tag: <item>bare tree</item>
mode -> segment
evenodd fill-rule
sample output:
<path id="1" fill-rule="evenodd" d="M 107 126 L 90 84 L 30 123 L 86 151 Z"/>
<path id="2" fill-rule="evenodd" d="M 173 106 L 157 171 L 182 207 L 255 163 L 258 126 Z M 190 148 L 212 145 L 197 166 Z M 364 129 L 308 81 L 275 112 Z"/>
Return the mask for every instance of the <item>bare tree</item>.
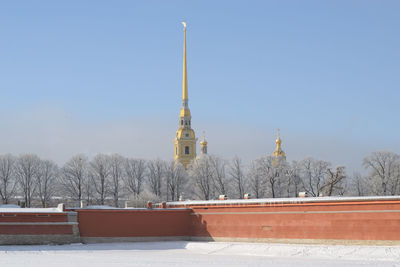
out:
<path id="1" fill-rule="evenodd" d="M 58 178 L 59 170 L 57 165 L 53 162 L 49 160 L 43 160 L 41 162 L 36 181 L 37 185 L 37 193 L 43 207 L 47 207 L 52 197 L 54 196 L 58 182 Z"/>
<path id="2" fill-rule="evenodd" d="M 287 182 L 288 180 L 287 189 L 287 197 L 297 197 L 300 190 L 303 190 L 301 181 L 300 172 L 300 167 L 298 161 L 294 161 L 288 166 L 287 171 L 287 178 L 288 176 Z"/>
<path id="3" fill-rule="evenodd" d="M 162 197 L 162 191 L 161 191 L 164 178 L 165 174 L 165 167 L 166 163 L 163 161 L 159 159 L 151 161 L 149 161 L 147 165 L 149 173 L 148 174 L 148 182 L 150 189 L 151 193 L 152 193 L 158 197 Z"/>
<path id="4" fill-rule="evenodd" d="M 185 181 L 185 171 L 182 165 L 178 162 L 174 161 L 170 161 L 166 166 L 166 176 L 168 192 L 170 196 L 172 201 L 175 201 L 179 199 L 180 193 Z M 167 196 L 167 202 L 169 199 L 167 194 Z"/>
<path id="5" fill-rule="evenodd" d="M 193 185 L 194 189 L 194 194 L 201 199 L 208 200 L 211 198 L 214 193 L 213 190 L 213 169 L 209 157 L 199 157 L 194 160 L 189 166 L 189 176 Z"/>
<path id="6" fill-rule="evenodd" d="M 263 157 L 255 161 L 257 174 L 260 178 L 262 183 L 270 192 L 270 196 L 273 198 L 280 197 L 282 193 L 282 186 L 283 172 L 278 163 L 278 166 L 274 158 L 270 156 L 266 156 L 268 157 Z"/>
<path id="7" fill-rule="evenodd" d="M 259 164 L 258 164 L 257 160 L 251 163 L 248 176 L 249 178 L 249 184 L 251 191 L 253 194 L 255 198 L 263 198 L 264 196 L 264 187 L 265 187 L 263 182 L 262 175 Z"/>
<path id="8" fill-rule="evenodd" d="M 281 157 L 275 158 L 277 157 L 272 157 L 271 159 L 272 167 L 271 171 L 272 171 L 269 178 L 270 184 L 271 185 L 272 197 L 281 197 L 290 196 L 291 184 L 289 184 L 293 181 L 289 178 L 288 173 L 289 166 L 285 159 Z"/>
<path id="9" fill-rule="evenodd" d="M 10 154 L 5 154 L 7 155 L 1 155 L 0 158 L 0 195 L 3 204 L 8 204 L 10 200 L 14 195 L 16 188 L 17 183 L 15 175 L 15 164 L 16 160 L 15 157 Z"/>
<path id="10" fill-rule="evenodd" d="M 96 194 L 95 186 L 92 181 L 93 179 L 92 175 L 90 175 L 89 170 L 89 163 L 88 166 L 88 170 L 87 179 L 84 179 L 83 181 L 84 199 L 85 200 L 87 205 L 91 205 L 95 203 L 95 192 Z"/>
<path id="11" fill-rule="evenodd" d="M 344 187 L 343 184 L 344 180 L 346 177 L 345 167 L 344 166 L 340 166 L 336 168 L 336 171 L 333 171 L 329 168 L 327 168 L 327 177 L 325 180 L 325 184 L 321 187 L 320 191 L 325 191 L 326 196 L 332 196 L 333 193 L 336 192 L 340 195 L 343 195 L 344 191 Z"/>
<path id="12" fill-rule="evenodd" d="M 369 194 L 368 186 L 366 178 L 359 173 L 358 172 L 354 172 L 353 176 L 351 177 L 350 188 L 351 194 L 358 196 L 365 196 Z"/>
<path id="13" fill-rule="evenodd" d="M 88 192 L 85 188 L 85 185 L 88 185 L 88 158 L 82 154 L 78 154 L 65 163 L 61 170 L 61 185 L 66 195 L 79 202 L 85 198 L 84 193 L 88 196 Z"/>
<path id="14" fill-rule="evenodd" d="M 245 176 L 243 170 L 243 166 L 240 158 L 236 156 L 235 156 L 229 166 L 229 174 L 232 180 L 235 184 L 236 191 L 239 198 L 241 199 L 244 197 L 245 187 Z"/>
<path id="15" fill-rule="evenodd" d="M 330 166 L 330 163 L 323 161 L 314 159 L 310 157 L 305 159 L 300 162 L 302 183 L 303 186 L 308 195 L 316 197 L 322 193 L 321 190 L 324 185 L 328 167 Z"/>
<path id="16" fill-rule="evenodd" d="M 228 195 L 228 179 L 226 176 L 226 161 L 216 156 L 207 155 L 203 155 L 203 157 L 208 157 L 208 158 L 210 165 L 211 163 L 213 179 L 212 177 L 214 187 L 216 192 L 221 195 Z"/>
<path id="17" fill-rule="evenodd" d="M 96 196 L 98 204 L 104 205 L 107 196 L 110 190 L 110 176 L 111 172 L 110 163 L 110 156 L 102 154 L 97 154 L 90 163 L 90 167 L 89 174 Z"/>
<path id="18" fill-rule="evenodd" d="M 119 200 L 121 193 L 121 188 L 123 180 L 124 173 L 124 169 L 123 166 L 126 159 L 120 155 L 118 154 L 114 154 L 109 157 L 110 170 L 111 182 L 110 189 L 111 193 L 112 193 L 114 206 L 117 207 L 119 206 Z"/>
<path id="19" fill-rule="evenodd" d="M 141 159 L 134 159 L 129 158 L 124 161 L 125 178 L 125 183 L 127 187 L 128 190 L 133 194 L 136 199 L 142 191 L 143 189 L 143 183 L 145 178 L 146 172 L 146 161 Z M 154 172 L 152 176 L 155 176 Z"/>
<path id="20" fill-rule="evenodd" d="M 41 162 L 40 158 L 36 155 L 32 154 L 25 154 L 18 157 L 16 164 L 16 173 L 18 181 L 24 197 L 25 203 L 27 207 L 31 207 L 31 203 L 33 196 L 35 193 L 37 183 L 36 182 L 38 175 L 40 175 L 40 170 Z"/>
<path id="21" fill-rule="evenodd" d="M 369 176 L 370 184 L 372 192 L 376 195 L 394 195 L 399 194 L 400 178 L 399 168 L 400 162 L 399 155 L 395 154 L 395 153 L 383 151 L 384 152 L 374 152 L 369 156 L 364 159 L 363 164 L 366 169 L 369 170 Z"/>

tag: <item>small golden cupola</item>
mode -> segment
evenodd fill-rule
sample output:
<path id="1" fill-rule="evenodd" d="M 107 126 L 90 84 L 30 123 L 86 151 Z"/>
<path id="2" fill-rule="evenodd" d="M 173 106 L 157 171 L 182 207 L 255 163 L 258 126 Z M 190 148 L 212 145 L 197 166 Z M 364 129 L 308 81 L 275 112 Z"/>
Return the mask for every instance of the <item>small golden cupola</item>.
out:
<path id="1" fill-rule="evenodd" d="M 207 154 L 207 145 L 208 143 L 205 138 L 205 134 L 203 131 L 203 139 L 200 143 L 201 147 L 201 154 Z"/>
<path id="2" fill-rule="evenodd" d="M 280 131 L 278 128 L 278 134 L 277 138 L 275 142 L 276 142 L 276 149 L 273 153 L 274 160 L 278 162 L 282 161 L 286 161 L 286 157 L 285 153 L 282 149 L 281 147 L 282 141 L 280 137 Z"/>

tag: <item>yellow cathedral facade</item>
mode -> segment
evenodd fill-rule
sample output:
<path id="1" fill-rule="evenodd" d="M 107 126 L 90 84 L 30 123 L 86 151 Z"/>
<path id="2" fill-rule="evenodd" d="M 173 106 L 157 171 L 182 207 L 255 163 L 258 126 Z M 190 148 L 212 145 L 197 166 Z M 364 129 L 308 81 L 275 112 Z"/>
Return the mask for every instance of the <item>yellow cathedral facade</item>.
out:
<path id="1" fill-rule="evenodd" d="M 174 140 L 174 158 L 183 165 L 185 170 L 192 160 L 196 158 L 196 147 L 197 139 L 194 131 L 191 127 L 191 115 L 188 103 L 189 100 L 188 95 L 187 67 L 186 54 L 186 22 L 182 22 L 184 29 L 184 36 L 183 59 L 183 73 L 182 96 L 182 106 L 180 111 L 179 120 L 179 127 L 176 133 L 176 136 Z"/>

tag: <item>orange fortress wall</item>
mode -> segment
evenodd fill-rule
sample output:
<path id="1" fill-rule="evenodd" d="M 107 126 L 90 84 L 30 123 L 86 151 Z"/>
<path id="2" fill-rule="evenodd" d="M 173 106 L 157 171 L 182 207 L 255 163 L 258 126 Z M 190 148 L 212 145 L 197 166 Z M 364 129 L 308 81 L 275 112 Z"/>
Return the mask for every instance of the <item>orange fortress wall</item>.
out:
<path id="1" fill-rule="evenodd" d="M 112 242 L 135 241 L 184 240 L 249 241 L 266 242 L 343 243 L 400 244 L 400 197 L 365 197 L 363 198 L 321 198 L 287 199 L 199 201 L 171 202 L 167 204 L 167 208 L 142 209 L 75 209 L 68 212 L 30 212 L 26 209 L 22 212 L 0 212 L 0 244 L 64 243 L 73 242 Z"/>
<path id="2" fill-rule="evenodd" d="M 172 203 L 168 206 L 190 207 L 192 209 L 191 218 L 190 234 L 194 240 L 227 240 L 250 241 L 283 241 L 289 239 L 294 242 L 327 241 L 341 240 L 364 241 L 372 240 L 377 241 L 396 241 L 400 243 L 400 198 L 388 198 L 367 200 L 367 198 L 350 198 L 337 201 L 325 198 L 320 200 L 316 199 L 297 203 L 293 200 L 267 202 L 249 203 L 245 201 L 229 202 L 194 202 L 186 204 Z"/>
<path id="3" fill-rule="evenodd" d="M 345 203 L 335 204 L 321 205 L 317 204 L 305 205 L 288 205 L 264 207 L 211 207 L 207 209 L 199 207 L 193 208 L 191 231 L 191 235 L 197 237 L 214 237 L 258 239 L 262 238 L 269 239 L 330 239 L 353 240 L 400 240 L 400 203 L 373 203 L 353 204 Z"/>

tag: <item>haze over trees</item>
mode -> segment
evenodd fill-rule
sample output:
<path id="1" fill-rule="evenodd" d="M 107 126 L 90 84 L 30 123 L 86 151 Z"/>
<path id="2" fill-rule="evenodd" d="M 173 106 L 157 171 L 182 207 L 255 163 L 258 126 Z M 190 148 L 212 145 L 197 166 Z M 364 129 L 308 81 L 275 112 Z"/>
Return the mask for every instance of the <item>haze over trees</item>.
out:
<path id="1" fill-rule="evenodd" d="M 90 159 L 85 154 L 77 154 L 61 166 L 50 160 L 43 159 L 33 154 L 25 154 L 14 156 L 10 154 L 0 155 L 0 196 L 2 204 L 15 204 L 22 201 L 27 207 L 37 206 L 42 207 L 52 206 L 65 201 L 69 206 L 90 205 L 106 205 L 123 207 L 127 201 L 134 206 L 143 206 L 147 200 L 156 202 L 165 201 L 177 201 L 181 199 L 199 199 L 206 200 L 217 199 L 220 194 L 232 199 L 240 199 L 246 194 L 251 194 L 251 198 L 268 198 L 297 197 L 299 192 L 306 192 L 308 196 L 366 196 L 370 195 L 387 196 L 400 194 L 400 156 L 392 152 L 382 151 L 372 153 L 364 158 L 363 165 L 366 175 L 356 173 L 349 175 L 344 166 L 333 166 L 328 162 L 310 157 L 298 161 L 286 162 L 270 156 L 261 157 L 246 164 L 237 156 L 229 160 L 213 155 L 199 155 L 186 170 L 179 163 L 159 159 L 149 160 L 130 158 L 117 154 L 108 155 L 99 154 Z"/>

